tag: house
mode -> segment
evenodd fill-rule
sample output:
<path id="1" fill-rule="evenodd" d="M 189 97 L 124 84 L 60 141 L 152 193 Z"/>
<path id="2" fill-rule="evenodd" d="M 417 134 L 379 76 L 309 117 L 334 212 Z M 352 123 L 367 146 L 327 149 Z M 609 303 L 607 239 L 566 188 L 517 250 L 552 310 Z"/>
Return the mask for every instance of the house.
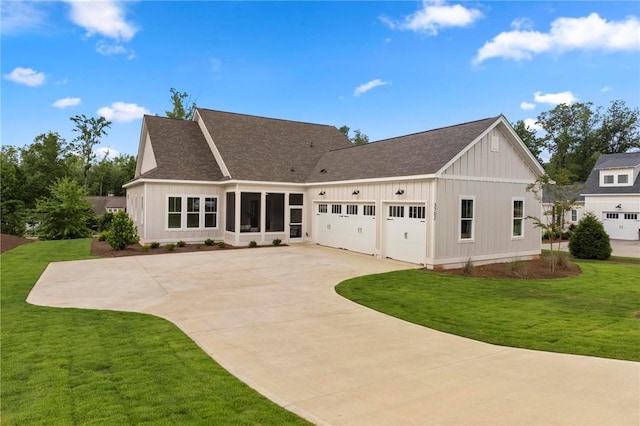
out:
<path id="1" fill-rule="evenodd" d="M 554 204 L 556 200 L 554 200 L 555 194 L 549 191 L 544 191 L 542 195 L 542 214 L 545 219 L 547 224 L 551 223 L 551 220 L 562 221 L 558 229 L 567 230 L 577 225 L 584 215 L 585 211 L 584 204 L 584 197 L 581 193 L 585 188 L 584 183 L 579 182 L 571 185 L 560 185 L 558 194 L 566 195 L 566 201 L 573 201 L 573 208 L 565 212 L 562 219 L 557 216 L 554 211 Z"/>
<path id="2" fill-rule="evenodd" d="M 640 237 L 640 152 L 633 153 L 604 154 L 599 157 L 586 182 L 586 186 L 582 193 L 585 201 L 585 211 L 594 213 L 602 222 L 611 239 L 636 240 Z"/>
<path id="3" fill-rule="evenodd" d="M 92 211 L 97 215 L 95 216 L 100 216 L 107 212 L 112 213 L 116 213 L 121 210 L 126 210 L 126 197 L 122 196 L 116 196 L 110 195 L 108 196 L 87 196 L 86 199 L 91 203 L 91 207 Z"/>
<path id="4" fill-rule="evenodd" d="M 438 268 L 458 267 L 470 260 L 477 264 L 532 258 L 540 255 L 540 233 L 526 217 L 539 214 L 541 205 L 525 187 L 545 172 L 516 134 L 505 117 L 500 116 L 356 146 L 333 126 L 253 116 L 197 108 L 192 122 L 145 115 L 142 126 L 135 179 L 125 185 L 127 193 L 127 211 L 138 228 L 142 243 L 183 241 L 200 242 L 209 238 L 237 246 L 246 246 L 252 241 L 265 245 L 279 238 L 286 243 L 308 242 Z"/>

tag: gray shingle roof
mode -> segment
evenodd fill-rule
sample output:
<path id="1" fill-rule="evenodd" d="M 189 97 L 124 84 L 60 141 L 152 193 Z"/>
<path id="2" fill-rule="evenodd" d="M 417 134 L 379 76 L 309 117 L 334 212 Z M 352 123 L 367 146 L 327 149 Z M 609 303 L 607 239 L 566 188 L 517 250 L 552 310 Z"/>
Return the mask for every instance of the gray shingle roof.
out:
<path id="1" fill-rule="evenodd" d="M 437 172 L 469 144 L 498 120 L 499 116 L 471 122 L 375 142 L 366 145 L 354 146 L 326 153 L 315 166 L 308 178 L 308 182 L 323 182 L 386 177 L 393 177 L 430 174 Z"/>
<path id="2" fill-rule="evenodd" d="M 634 153 L 604 154 L 599 157 L 586 182 L 586 188 L 582 193 L 591 194 L 621 194 L 640 193 L 640 173 L 632 186 L 620 187 L 621 186 L 600 187 L 599 183 L 600 169 L 628 168 L 640 166 L 640 152 Z"/>
<path id="3" fill-rule="evenodd" d="M 126 209 L 126 197 L 122 196 L 87 196 L 86 198 L 92 205 L 92 211 L 97 215 L 101 215 L 105 213 L 107 208 L 115 208 Z"/>
<path id="4" fill-rule="evenodd" d="M 579 202 L 584 202 L 585 200 L 583 195 L 581 195 L 584 191 L 584 183 L 578 182 L 571 185 L 558 185 L 558 195 L 562 194 L 566 195 L 568 200 L 574 199 Z M 543 191 L 543 198 L 542 202 L 546 204 L 550 204 L 554 203 L 554 195 L 555 195 L 553 191 Z"/>
<path id="5" fill-rule="evenodd" d="M 308 123 L 246 115 L 198 108 L 198 112 L 202 118 L 229 171 L 231 178 L 239 180 L 303 183 L 322 155 L 330 150 L 352 146 L 347 138 L 333 126 Z"/>
<path id="6" fill-rule="evenodd" d="M 214 181 L 220 180 L 223 176 L 205 139 L 197 123 L 193 121 L 188 121 L 148 115 L 143 117 L 150 136 L 152 147 L 156 159 L 157 167 L 143 174 L 138 178 Z"/>

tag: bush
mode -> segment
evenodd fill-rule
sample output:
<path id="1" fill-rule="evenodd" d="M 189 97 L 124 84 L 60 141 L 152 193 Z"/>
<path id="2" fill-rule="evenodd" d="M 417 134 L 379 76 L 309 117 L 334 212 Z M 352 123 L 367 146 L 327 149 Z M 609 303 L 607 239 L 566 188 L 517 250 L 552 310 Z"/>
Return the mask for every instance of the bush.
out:
<path id="1" fill-rule="evenodd" d="M 251 242 L 250 240 L 249 247 L 255 247 L 257 246 L 257 242 L 252 240 Z"/>
<path id="2" fill-rule="evenodd" d="M 213 246 L 214 244 L 214 240 L 210 239 L 206 239 L 204 242 L 205 245 L 208 246 Z"/>
<path id="3" fill-rule="evenodd" d="M 26 223 L 25 214 L 26 210 L 23 202 L 19 200 L 9 200 L 7 201 L 3 201 L 0 205 L 0 224 L 2 233 L 20 236 L 23 236 L 26 230 Z"/>
<path id="4" fill-rule="evenodd" d="M 152 249 L 156 249 L 160 247 L 160 243 L 156 241 L 155 241 L 151 243 L 150 244 L 150 248 Z"/>
<path id="5" fill-rule="evenodd" d="M 87 227 L 87 223 L 94 214 L 91 209 L 91 205 L 84 197 L 84 189 L 68 176 L 55 181 L 49 188 L 50 197 L 37 200 L 36 212 L 40 215 L 41 224 L 38 228 L 38 236 L 42 239 L 53 240 L 83 238 L 91 236 L 91 230 Z"/>
<path id="6" fill-rule="evenodd" d="M 224 241 L 220 241 L 221 242 L 218 242 L 217 246 L 219 247 L 217 248 L 223 249 L 227 246 L 225 245 Z"/>
<path id="7" fill-rule="evenodd" d="M 110 233 L 109 231 L 104 231 L 100 233 L 97 238 L 99 242 L 100 241 L 107 241 L 107 239 Z"/>
<path id="8" fill-rule="evenodd" d="M 607 260 L 611 255 L 611 247 L 609 237 L 602 224 L 593 213 L 587 212 L 575 228 L 569 242 L 569 250 L 574 257 L 582 259 L 590 259 Z"/>
<path id="9" fill-rule="evenodd" d="M 476 272 L 475 270 L 475 266 L 472 261 L 471 258 L 469 258 L 462 269 L 462 271 L 463 275 L 468 276 L 474 276 Z"/>
<path id="10" fill-rule="evenodd" d="M 144 252 L 149 251 L 150 247 L 148 244 L 144 244 L 146 245 L 143 245 L 142 249 Z"/>
<path id="11" fill-rule="evenodd" d="M 114 249 L 119 250 L 126 248 L 128 245 L 136 243 L 140 240 L 135 226 L 132 220 L 125 211 L 119 211 L 114 216 L 107 240 L 108 244 Z"/>
<path id="12" fill-rule="evenodd" d="M 273 245 L 275 246 L 279 246 L 281 243 L 282 242 L 281 239 L 274 239 L 272 242 Z"/>
<path id="13" fill-rule="evenodd" d="M 169 251 L 173 251 L 175 249 L 176 245 L 177 244 L 171 243 L 169 243 L 165 245 L 166 250 Z"/>
<path id="14" fill-rule="evenodd" d="M 177 242 L 177 247 L 180 247 L 181 248 L 186 246 L 186 243 L 183 241 L 181 240 Z"/>
<path id="15" fill-rule="evenodd" d="M 110 212 L 107 212 L 100 216 L 97 220 L 97 225 L 98 231 L 107 231 L 111 229 L 112 223 L 114 218 L 114 214 Z"/>

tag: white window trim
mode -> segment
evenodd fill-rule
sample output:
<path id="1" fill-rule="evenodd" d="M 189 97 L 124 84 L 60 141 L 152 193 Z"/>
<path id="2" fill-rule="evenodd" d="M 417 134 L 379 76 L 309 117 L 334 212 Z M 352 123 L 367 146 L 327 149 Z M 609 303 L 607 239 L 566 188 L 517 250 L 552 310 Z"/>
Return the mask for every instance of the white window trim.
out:
<path id="1" fill-rule="evenodd" d="M 476 220 L 476 198 L 477 197 L 473 196 L 459 195 L 458 206 L 459 211 L 458 214 L 458 219 L 456 225 L 458 229 L 458 239 L 459 243 L 470 243 L 475 242 L 475 234 L 476 228 L 475 224 Z M 462 200 L 469 200 L 473 201 L 472 217 L 471 221 L 472 223 L 472 227 L 471 238 L 462 238 L 461 228 L 462 218 Z"/>
<path id="2" fill-rule="evenodd" d="M 165 202 L 164 206 L 168 209 L 164 211 L 165 219 L 165 231 L 169 232 L 176 231 L 212 231 L 219 230 L 220 226 L 220 195 L 184 194 L 167 194 L 165 198 Z M 187 208 L 187 198 L 200 198 L 199 221 L 199 227 L 187 227 L 187 217 L 188 213 Z M 169 221 L 168 200 L 173 197 L 181 199 L 180 224 L 180 228 L 169 228 Z M 205 227 L 205 198 L 211 198 L 216 199 L 216 210 L 215 214 L 216 220 L 216 227 Z"/>
<path id="3" fill-rule="evenodd" d="M 520 240 L 525 238 L 525 218 L 526 220 L 525 211 L 525 199 L 521 197 L 513 197 L 511 203 L 511 240 Z M 516 218 L 514 214 L 514 205 L 516 201 L 522 201 L 522 217 L 520 218 Z M 521 235 L 514 235 L 514 222 L 516 219 L 522 219 L 521 231 Z"/>
<path id="4" fill-rule="evenodd" d="M 600 187 L 626 187 L 633 186 L 633 173 L 627 170 L 623 171 L 605 170 L 600 170 Z M 619 176 L 626 175 L 627 177 L 627 183 L 619 183 Z M 613 183 L 604 183 L 605 176 L 613 176 Z"/>

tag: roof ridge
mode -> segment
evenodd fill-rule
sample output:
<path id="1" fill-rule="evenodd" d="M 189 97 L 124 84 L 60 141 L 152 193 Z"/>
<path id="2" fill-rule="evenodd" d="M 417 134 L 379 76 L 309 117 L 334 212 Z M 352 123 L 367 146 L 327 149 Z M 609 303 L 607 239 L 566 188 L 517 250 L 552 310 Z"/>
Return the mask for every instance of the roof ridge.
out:
<path id="1" fill-rule="evenodd" d="M 312 123 L 314 122 L 294 120 L 263 116 L 252 114 L 239 113 L 235 112 L 218 110 L 197 107 L 196 110 L 201 110 L 220 113 L 232 115 L 249 117 L 270 120 L 286 122 L 318 126 L 338 128 L 336 126 L 328 124 Z"/>

